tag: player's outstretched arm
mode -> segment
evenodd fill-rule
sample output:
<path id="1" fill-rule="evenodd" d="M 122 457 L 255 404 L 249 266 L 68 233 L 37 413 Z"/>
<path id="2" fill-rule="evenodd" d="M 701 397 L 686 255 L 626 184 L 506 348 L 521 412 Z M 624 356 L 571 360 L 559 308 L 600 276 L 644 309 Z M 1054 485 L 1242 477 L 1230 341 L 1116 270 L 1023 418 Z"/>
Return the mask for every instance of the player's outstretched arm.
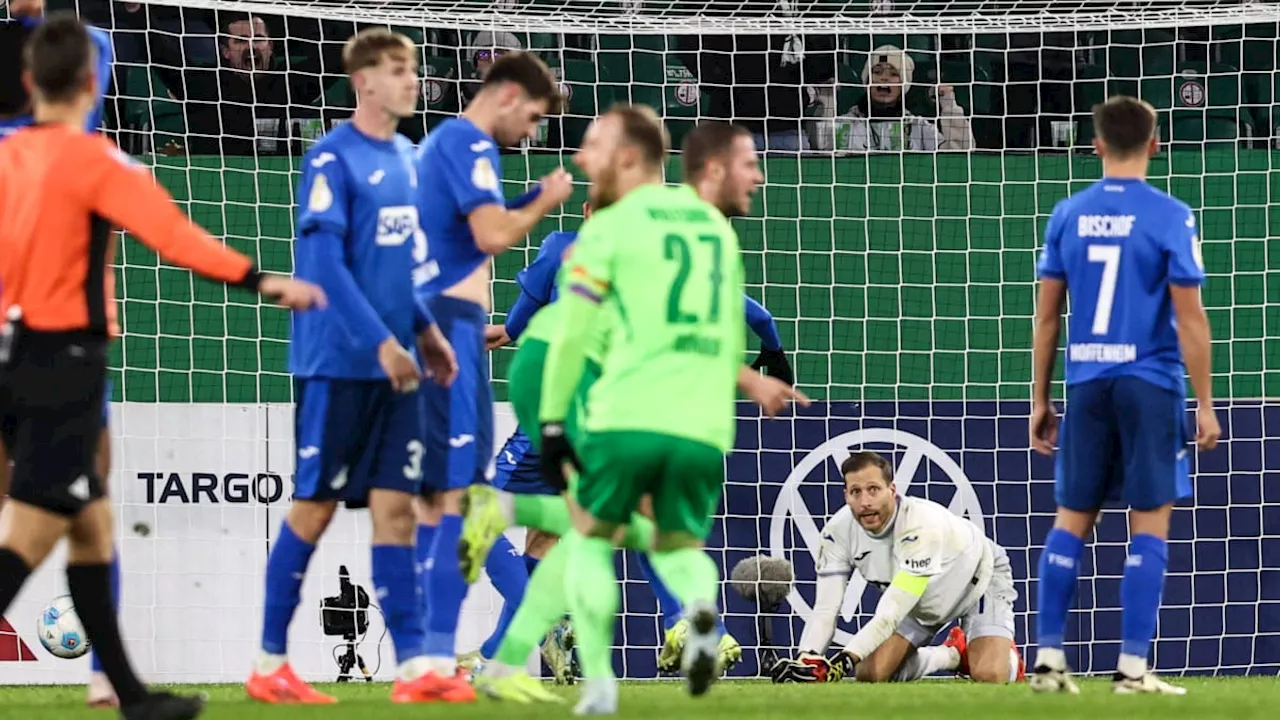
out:
<path id="1" fill-rule="evenodd" d="M 780 379 L 763 375 L 750 366 L 742 365 L 738 371 L 737 387 L 746 397 L 760 406 L 762 412 L 768 417 L 772 418 L 782 411 L 788 402 L 794 402 L 805 407 L 809 406 L 810 400 L 805 394 Z"/>
<path id="2" fill-rule="evenodd" d="M 65 167 L 63 177 L 75 178 L 70 186 L 86 206 L 115 225 L 127 230 L 169 262 L 188 268 L 205 277 L 257 291 L 284 306 L 302 310 L 327 304 L 325 293 L 317 286 L 290 278 L 258 273 L 248 257 L 219 243 L 178 209 L 170 196 L 149 174 L 134 166 L 104 138 L 85 135 L 75 140 L 75 146 L 62 154 L 74 167 Z"/>
<path id="3" fill-rule="evenodd" d="M 1213 403 L 1211 369 L 1211 328 L 1202 302 L 1200 287 L 1171 285 L 1170 292 L 1177 322 L 1177 330 L 1180 347 L 1197 401 L 1197 445 L 1202 450 L 1213 449 L 1222 433 Z"/>
<path id="4" fill-rule="evenodd" d="M 802 655 L 821 655 L 830 645 L 836 626 L 836 621 L 848 585 L 849 577 L 848 573 L 824 573 L 820 570 L 817 578 L 815 599 L 812 612 L 803 629 L 799 644 Z"/>
<path id="5" fill-rule="evenodd" d="M 525 205 L 514 209 L 507 208 L 505 204 L 493 202 L 480 205 L 468 213 L 468 222 L 478 249 L 487 254 L 496 255 L 520 243 L 543 217 L 567 200 L 572 191 L 572 178 L 568 172 L 561 168 L 550 173 L 541 180 L 539 192 Z"/>
<path id="6" fill-rule="evenodd" d="M 1045 276 L 1040 282 L 1035 324 L 1033 332 L 1033 403 L 1030 432 L 1032 446 L 1036 451 L 1047 455 L 1052 453 L 1057 443 L 1057 417 L 1050 398 L 1050 388 L 1061 329 L 1063 306 L 1066 294 L 1066 286 L 1064 280 Z"/>
<path id="7" fill-rule="evenodd" d="M 842 652 L 836 655 L 832 661 L 822 653 L 829 645 L 835 629 L 836 621 L 848 583 L 849 572 L 843 569 L 848 564 L 837 556 L 835 564 L 840 565 L 836 572 L 825 570 L 822 565 L 832 546 L 824 542 L 823 555 L 819 561 L 816 594 L 813 610 L 804 628 L 800 641 L 800 651 L 795 659 L 784 658 L 777 661 L 770 670 L 771 679 L 776 683 L 793 683 L 838 682 L 853 670 L 854 661 Z M 837 549 L 835 555 L 844 555 Z"/>
<path id="8" fill-rule="evenodd" d="M 766 308 L 748 295 L 744 295 L 746 321 L 748 325 L 761 341 L 761 350 L 751 366 L 754 370 L 765 369 L 770 377 L 774 377 L 790 385 L 795 385 L 794 374 L 791 365 L 783 349 L 775 320 Z"/>
<path id="9" fill-rule="evenodd" d="M 905 571 L 899 570 L 889 586 L 881 596 L 872 619 L 863 625 L 842 651 L 855 664 L 866 658 L 892 636 L 898 626 L 917 605 L 928 584 L 928 578 Z"/>

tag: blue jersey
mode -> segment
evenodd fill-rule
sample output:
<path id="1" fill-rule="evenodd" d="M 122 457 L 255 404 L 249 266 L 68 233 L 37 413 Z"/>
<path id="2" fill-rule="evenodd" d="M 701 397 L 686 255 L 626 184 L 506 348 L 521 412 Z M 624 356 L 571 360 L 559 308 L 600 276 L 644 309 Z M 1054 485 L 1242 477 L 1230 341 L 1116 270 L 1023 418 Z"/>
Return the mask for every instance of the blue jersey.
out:
<path id="1" fill-rule="evenodd" d="M 113 47 L 108 32 L 90 26 L 88 30 L 96 50 L 96 64 L 95 68 L 97 85 L 96 103 L 86 122 L 86 131 L 95 132 L 100 129 L 103 120 L 105 95 L 111 81 L 111 66 L 113 58 Z M 17 130 L 31 125 L 34 121 L 30 114 L 7 118 L 0 118 L 0 140 Z M 22 19 L 28 25 L 39 24 L 40 18 Z"/>
<path id="2" fill-rule="evenodd" d="M 414 296 L 413 279 L 427 258 L 426 239 L 419 226 L 415 197 L 417 182 L 412 142 L 400 135 L 389 141 L 368 137 L 350 123 L 342 124 L 319 140 L 304 157 L 298 191 L 299 209 L 295 247 L 295 271 L 298 277 L 318 283 L 328 294 L 329 307 L 321 311 L 294 313 L 289 367 L 294 376 L 354 379 L 385 379 L 377 357 L 377 345 L 393 336 L 412 353 L 415 335 L 425 324 L 425 314 Z"/>
<path id="3" fill-rule="evenodd" d="M 478 248 L 467 218 L 476 209 L 487 204 L 503 205 L 499 151 L 495 141 L 466 118 L 460 117 L 447 120 L 440 124 L 423 143 L 418 155 L 418 174 L 421 179 L 417 195 L 418 212 L 429 243 L 428 261 L 425 266 L 419 291 L 428 296 L 435 296 L 460 282 L 489 260 L 489 256 Z"/>
<path id="4" fill-rule="evenodd" d="M 1054 278 L 1066 282 L 1071 310 L 1067 328 L 1066 383 L 1072 385 L 1099 378 L 1132 375 L 1181 394 L 1185 388 L 1185 370 L 1179 346 L 1169 286 L 1199 286 L 1205 281 L 1194 215 L 1187 205 L 1140 180 L 1105 178 L 1079 193 L 1057 204 L 1048 222 L 1044 247 L 1037 269 L 1040 278 Z"/>

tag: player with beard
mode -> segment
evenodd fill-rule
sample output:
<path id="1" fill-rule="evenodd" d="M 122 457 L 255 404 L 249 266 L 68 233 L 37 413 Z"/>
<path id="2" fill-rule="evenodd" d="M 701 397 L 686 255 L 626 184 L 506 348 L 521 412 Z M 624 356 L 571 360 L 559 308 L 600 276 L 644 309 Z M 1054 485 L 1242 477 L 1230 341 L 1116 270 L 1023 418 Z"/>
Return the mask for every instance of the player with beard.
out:
<path id="1" fill-rule="evenodd" d="M 841 465 L 846 503 L 825 525 L 816 566 L 818 578 L 813 612 L 802 633 L 799 659 L 780 659 L 770 671 L 775 682 L 829 682 L 841 679 L 852 670 L 860 682 L 910 681 L 941 671 L 953 671 L 979 682 L 1000 683 L 1023 679 L 1024 666 L 1014 644 L 1013 605 L 1017 597 L 1007 553 L 983 534 L 981 528 L 928 499 L 898 495 L 890 463 L 874 451 L 853 452 Z M 831 639 L 849 580 L 854 570 L 882 592 L 873 616 L 832 660 L 823 656 Z M 944 626 L 957 621 L 943 647 L 924 647 Z"/>
<path id="2" fill-rule="evenodd" d="M 439 690 L 439 699 L 449 702 L 472 702 L 476 694 L 456 663 L 455 648 L 459 612 L 467 590 L 459 565 L 458 541 L 462 531 L 462 502 L 467 486 L 484 481 L 493 453 L 492 401 L 484 339 L 491 292 L 490 258 L 523 241 L 535 224 L 567 199 L 572 189 L 570 174 L 561 167 L 545 176 L 536 190 L 510 205 L 503 199 L 499 150 L 532 137 L 544 115 L 559 112 L 559 85 L 545 64 L 532 53 L 516 52 L 499 58 L 486 75 L 483 87 L 461 116 L 442 123 L 423 144 L 418 161 L 418 215 L 427 240 L 427 262 L 415 272 L 416 288 L 457 354 L 458 377 L 449 388 L 424 383 L 421 391 L 425 432 L 422 462 L 424 500 L 419 507 L 417 543 L 426 608 L 426 649 Z M 517 553 L 493 552 L 488 565 L 489 575 L 507 598 L 522 596 L 528 573 Z"/>
<path id="3" fill-rule="evenodd" d="M 546 693 L 521 668 L 543 633 L 557 621 L 568 605 L 563 578 L 574 546 L 583 539 L 570 531 L 569 508 L 561 498 L 542 495 L 514 495 L 481 486 L 473 487 L 461 552 L 471 561 L 465 564 L 473 578 L 493 539 L 510 523 L 536 528 L 564 536 L 537 567 L 530 584 L 530 589 L 495 659 L 477 680 L 478 689 L 496 697 L 523 702 L 545 698 Z M 712 199 L 724 214 L 737 215 L 749 211 L 753 195 L 762 179 L 751 137 L 744 129 L 721 123 L 707 123 L 696 128 L 686 140 L 686 168 L 690 168 L 687 185 L 680 189 L 696 203 Z M 657 122 L 646 109 L 622 106 L 601 117 L 575 161 L 593 178 L 592 205 L 609 204 L 634 166 L 613 162 L 621 147 L 642 144 L 633 138 L 652 129 Z M 537 450 L 542 448 L 541 436 L 530 431 L 537 426 L 549 340 L 557 330 L 565 303 L 562 297 L 537 313 L 526 329 L 510 375 L 511 399 L 517 418 Z M 578 446 L 584 441 L 578 419 L 584 406 L 584 394 L 598 376 L 613 319 L 600 319 L 589 333 L 586 364 L 566 429 L 567 438 Z M 791 398 L 804 399 L 783 382 L 741 365 L 737 372 L 738 386 L 772 416 Z M 621 546 L 653 551 L 653 522 L 642 516 L 632 514 L 625 529 L 617 532 Z M 563 488 L 563 476 L 548 475 L 549 482 Z M 713 642 L 720 642 L 718 631 L 712 633 Z M 648 145 L 661 145 L 650 136 Z M 660 123 L 655 135 L 662 136 Z M 634 163 L 636 157 L 622 159 Z"/>
<path id="4" fill-rule="evenodd" d="M 578 235 L 576 231 L 553 231 L 542 241 L 535 261 L 515 276 L 522 292 L 508 312 L 505 325 L 488 326 L 485 341 L 491 350 L 521 338 L 533 316 L 558 298 L 554 280 Z M 530 437 L 519 426 L 499 451 L 493 486 L 514 495 L 528 495 L 558 498 L 560 490 L 548 484 L 540 469 L 540 457 Z M 699 168 L 688 174 L 703 198 L 722 208 L 727 217 L 742 214 L 743 190 L 747 206 L 762 178 L 753 153 L 739 152 L 733 156 L 738 162 L 712 180 L 705 179 L 706 157 L 693 158 Z M 659 662 L 660 672 L 677 672 L 688 627 L 679 601 L 656 575 L 646 554 L 639 552 L 635 556 L 659 603 L 665 635 Z M 768 375 L 794 385 L 794 376 L 773 317 L 765 307 L 748 295 L 744 297 L 746 323 L 759 338 L 761 349 L 750 367 L 766 370 Z M 541 646 L 543 656 L 558 684 L 573 682 L 571 626 L 565 620 L 548 634 Z M 524 560 L 530 575 L 558 540 L 562 531 L 550 532 L 532 527 L 527 528 Z M 495 630 L 476 653 L 470 654 L 474 662 L 483 663 L 494 657 L 514 617 L 517 606 L 508 600 L 504 605 Z M 742 651 L 738 642 L 721 627 L 720 664 L 727 671 L 741 660 Z M 732 152 L 735 138 L 728 135 L 722 147 L 708 147 L 716 155 Z M 584 217 L 590 216 L 590 203 L 584 204 Z M 530 339 L 544 347 L 544 339 Z M 500 537 L 495 549 L 505 544 Z"/>

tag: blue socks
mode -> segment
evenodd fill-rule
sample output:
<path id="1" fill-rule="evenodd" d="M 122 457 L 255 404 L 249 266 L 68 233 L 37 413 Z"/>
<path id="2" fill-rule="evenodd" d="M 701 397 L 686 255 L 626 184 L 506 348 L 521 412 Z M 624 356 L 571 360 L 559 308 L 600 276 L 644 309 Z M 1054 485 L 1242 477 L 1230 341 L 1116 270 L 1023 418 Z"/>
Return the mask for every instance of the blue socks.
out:
<path id="1" fill-rule="evenodd" d="M 300 601 L 300 592 L 306 570 L 315 547 L 296 536 L 286 521 L 282 522 L 279 536 L 272 545 L 267 564 L 262 641 L 262 650 L 268 654 L 281 655 L 286 653 L 288 628 L 296 608 Z"/>
<path id="2" fill-rule="evenodd" d="M 431 547 L 430 560 L 424 576 L 425 600 L 427 604 L 426 619 L 426 653 L 429 657 L 453 659 L 455 655 L 456 636 L 459 613 L 468 589 L 461 572 L 457 552 L 463 521 L 460 515 L 443 515 Z"/>
<path id="3" fill-rule="evenodd" d="M 486 559 L 485 568 L 494 587 L 500 594 L 504 601 L 498 622 L 493 632 L 480 648 L 481 656 L 489 660 L 494 657 L 512 619 L 523 600 L 529 577 L 526 565 L 522 557 L 505 536 L 499 536 Z"/>
<path id="4" fill-rule="evenodd" d="M 1058 649 L 1063 647 L 1066 618 L 1073 603 L 1077 585 L 1080 561 L 1084 548 L 1083 540 L 1062 529 L 1055 528 L 1048 535 L 1040 558 L 1038 571 L 1039 587 L 1037 614 L 1037 640 L 1039 647 Z"/>
<path id="5" fill-rule="evenodd" d="M 118 614 L 120 606 L 121 581 L 119 559 L 119 551 L 117 547 L 113 553 L 112 559 L 109 565 L 110 585 L 112 602 Z M 91 670 L 94 672 L 104 672 L 103 668 L 96 652 L 91 654 Z"/>
<path id="6" fill-rule="evenodd" d="M 418 598 L 422 608 L 421 616 L 423 621 L 425 632 L 425 626 L 427 611 L 427 570 L 436 533 L 436 527 L 422 524 L 417 525 L 415 547 L 417 570 L 417 580 L 419 584 Z"/>
<path id="7" fill-rule="evenodd" d="M 425 629 L 422 619 L 423 608 L 418 596 L 419 592 L 415 562 L 414 548 L 408 546 L 376 545 L 372 547 L 371 569 L 373 585 L 389 632 L 392 638 L 398 663 L 424 655 Z"/>
<path id="8" fill-rule="evenodd" d="M 1122 639 L 1121 654 L 1140 657 L 1145 661 L 1148 656 L 1150 643 L 1155 632 L 1168 561 L 1167 543 L 1153 535 L 1139 534 L 1131 538 L 1120 589 L 1122 611 Z"/>
<path id="9" fill-rule="evenodd" d="M 664 631 L 672 629 L 682 618 L 683 609 L 680 602 L 665 585 L 653 568 L 648 553 L 638 552 L 636 554 L 642 571 L 657 599 L 663 622 Z M 727 634 L 722 613 L 717 613 L 717 623 L 719 632 L 722 636 Z"/>

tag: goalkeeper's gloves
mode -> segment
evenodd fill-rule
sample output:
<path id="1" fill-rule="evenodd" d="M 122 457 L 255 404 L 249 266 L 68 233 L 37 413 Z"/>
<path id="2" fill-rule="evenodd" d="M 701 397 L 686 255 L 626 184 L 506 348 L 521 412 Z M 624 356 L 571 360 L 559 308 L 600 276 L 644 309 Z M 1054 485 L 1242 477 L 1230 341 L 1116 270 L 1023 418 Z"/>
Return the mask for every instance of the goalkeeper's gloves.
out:
<path id="1" fill-rule="evenodd" d="M 807 683 L 838 682 L 853 673 L 854 665 L 851 658 L 843 652 L 839 652 L 829 659 L 815 653 L 803 653 L 795 660 L 783 658 L 776 662 L 770 672 L 773 683 Z"/>
<path id="2" fill-rule="evenodd" d="M 780 349 L 775 350 L 761 349 L 755 360 L 751 364 L 752 369 L 759 370 L 763 368 L 769 376 L 784 382 L 789 385 L 794 385 L 794 372 L 784 351 Z"/>
<path id="3" fill-rule="evenodd" d="M 569 464 L 576 471 L 581 471 L 581 464 L 570 442 L 563 422 L 546 422 L 541 425 L 541 445 L 540 460 L 542 473 L 549 484 L 561 492 L 567 489 L 567 480 L 564 465 Z"/>

